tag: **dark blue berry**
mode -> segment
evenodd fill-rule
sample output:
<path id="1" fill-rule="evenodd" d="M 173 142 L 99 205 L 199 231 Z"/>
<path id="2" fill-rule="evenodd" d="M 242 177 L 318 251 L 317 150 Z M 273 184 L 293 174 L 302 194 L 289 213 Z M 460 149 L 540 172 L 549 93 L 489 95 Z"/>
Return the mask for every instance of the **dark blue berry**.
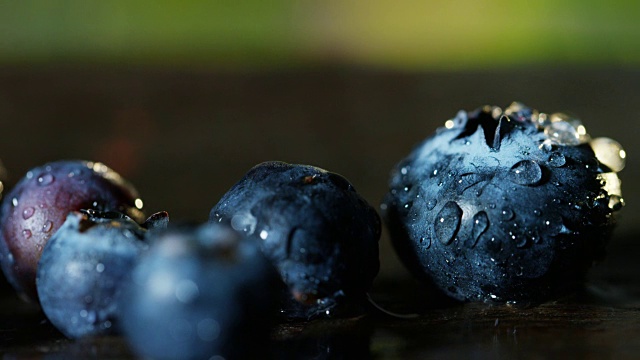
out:
<path id="1" fill-rule="evenodd" d="M 153 238 L 151 248 L 140 260 L 124 295 L 122 323 L 125 334 L 134 351 L 141 356 L 162 359 L 208 359 L 218 355 L 227 358 L 264 358 L 275 310 L 277 289 L 281 286 L 276 271 L 264 257 L 255 243 L 228 227 L 220 225 L 210 225 L 195 229 L 184 229 L 167 231 Z"/>
<path id="2" fill-rule="evenodd" d="M 70 213 L 65 222 L 49 240 L 44 249 L 38 265 L 36 283 L 41 307 L 51 323 L 69 338 L 78 338 L 87 336 L 112 333 L 116 327 L 119 316 L 121 285 L 129 279 L 131 270 L 138 256 L 148 246 L 142 241 L 147 231 L 127 216 L 120 213 L 98 213 L 94 211 Z"/>
<path id="3" fill-rule="evenodd" d="M 110 210 L 122 212 L 137 221 L 143 221 L 142 204 L 135 189 L 118 174 L 103 164 L 83 161 L 58 161 L 31 169 L 3 199 L 0 209 L 0 264 L 8 280 L 24 299 L 37 300 L 35 284 L 36 268 L 41 253 L 48 240 L 64 222 L 69 212 L 83 209 Z"/>
<path id="4" fill-rule="evenodd" d="M 210 216 L 210 223 L 227 222 L 237 230 L 243 231 L 261 244 L 261 249 L 277 268 L 288 289 L 284 296 L 281 312 L 288 318 L 308 318 L 346 315 L 362 311 L 368 291 L 379 269 L 378 244 L 380 233 L 380 220 L 374 209 L 358 194 L 350 183 L 341 176 L 312 166 L 287 164 L 280 162 L 267 162 L 255 166 L 236 184 L 229 190 L 212 210 Z"/>
<path id="5" fill-rule="evenodd" d="M 598 162 L 603 150 L 593 145 L 580 122 L 563 114 L 544 114 L 515 103 L 504 111 L 495 107 L 485 107 L 470 113 L 462 112 L 413 150 L 410 155 L 399 163 L 392 173 L 389 192 L 382 206 L 398 253 L 405 264 L 418 276 L 433 283 L 448 295 L 459 300 L 520 301 L 535 302 L 568 293 L 579 285 L 593 261 L 603 259 L 605 246 L 613 226 L 613 212 L 619 208 L 621 197 L 616 175 L 607 164 Z M 610 179 L 609 184 L 604 186 L 603 179 Z"/>

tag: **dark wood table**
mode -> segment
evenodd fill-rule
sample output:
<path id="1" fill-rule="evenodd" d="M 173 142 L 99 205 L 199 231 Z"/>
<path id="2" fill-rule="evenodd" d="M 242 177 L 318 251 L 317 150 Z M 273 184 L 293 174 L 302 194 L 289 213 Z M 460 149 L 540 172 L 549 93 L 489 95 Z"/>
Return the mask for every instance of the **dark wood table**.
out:
<path id="1" fill-rule="evenodd" d="M 470 110 L 484 104 L 506 106 L 515 99 L 546 112 L 569 110 L 581 117 L 591 135 L 612 137 L 622 143 L 629 154 L 627 167 L 621 174 L 627 207 L 622 210 L 606 261 L 592 270 L 582 293 L 537 306 L 511 306 L 484 304 L 457 304 L 441 301 L 413 280 L 398 262 L 385 232 L 380 242 L 382 269 L 370 295 L 383 306 L 399 313 L 419 313 L 415 319 L 397 319 L 373 312 L 360 318 L 283 324 L 274 329 L 272 355 L 276 358 L 535 358 L 640 358 L 640 205 L 638 161 L 639 157 L 640 73 L 633 69 L 592 69 L 544 68 L 446 73 L 404 73 L 347 67 L 227 73 L 166 69 L 58 65 L 37 67 L 0 67 L 0 158 L 9 172 L 4 181 L 8 189 L 30 168 L 57 159 L 80 158 L 105 162 L 133 182 L 142 194 L 148 213 L 167 209 L 174 221 L 204 221 L 220 196 L 254 164 L 268 160 L 313 164 L 345 175 L 373 205 L 385 195 L 390 168 L 416 144 L 461 109 Z M 0 288 L 0 349 L 6 359 L 37 358 L 132 358 L 123 339 L 114 336 L 70 342 L 57 332 L 34 307 L 20 302 L 5 283 Z"/>

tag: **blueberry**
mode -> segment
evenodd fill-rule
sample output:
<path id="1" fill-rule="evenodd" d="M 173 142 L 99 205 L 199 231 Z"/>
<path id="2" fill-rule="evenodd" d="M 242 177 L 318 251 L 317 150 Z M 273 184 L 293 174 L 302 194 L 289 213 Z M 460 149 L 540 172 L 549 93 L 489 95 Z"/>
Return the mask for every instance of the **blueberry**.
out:
<path id="1" fill-rule="evenodd" d="M 280 162 L 267 162 L 255 166 L 236 184 L 229 190 L 212 210 L 210 216 L 210 223 L 226 222 L 231 224 L 236 230 L 243 231 L 261 244 L 261 249 L 277 268 L 288 289 L 284 295 L 281 312 L 288 318 L 308 318 L 347 315 L 362 311 L 368 291 L 379 269 L 378 244 L 380 233 L 380 221 L 378 215 L 342 176 L 312 166 L 287 164 Z"/>
<path id="2" fill-rule="evenodd" d="M 69 212 L 92 208 L 98 210 L 114 210 L 123 212 L 138 222 L 144 220 L 141 210 L 142 204 L 135 189 L 115 172 L 103 164 L 83 161 L 58 161 L 31 169 L 3 199 L 0 209 L 0 264 L 6 277 L 24 300 L 36 300 L 35 276 L 37 264 L 43 249 L 48 240 L 64 222 Z"/>
<path id="3" fill-rule="evenodd" d="M 433 283 L 448 295 L 459 300 L 515 301 L 536 302 L 567 294 L 579 286 L 592 263 L 603 258 L 606 244 L 614 224 L 613 213 L 623 205 L 617 174 L 611 169 L 622 170 L 624 153 L 613 140 L 592 142 L 580 121 L 561 113 L 548 115 L 515 103 L 503 111 L 496 107 L 485 107 L 469 113 L 462 111 L 435 134 L 416 147 L 392 172 L 389 191 L 382 206 L 391 232 L 394 245 L 403 262 L 418 276 Z"/>
<path id="4" fill-rule="evenodd" d="M 136 267 L 124 297 L 122 323 L 125 334 L 134 351 L 140 356 L 164 359 L 208 359 L 218 355 L 227 358 L 263 358 L 268 341 L 276 303 L 276 290 L 280 284 L 276 271 L 264 257 L 255 243 L 228 227 L 221 225 L 207 225 L 203 227 L 171 230 L 154 237 L 150 250 L 143 255 Z"/>
<path id="5" fill-rule="evenodd" d="M 112 333 L 118 320 L 121 284 L 129 278 L 131 270 L 138 256 L 148 246 L 142 241 L 147 231 L 126 215 L 118 213 L 98 213 L 94 211 L 70 213 L 64 223 L 46 244 L 38 265 L 36 283 L 41 307 L 51 323 L 69 338 L 78 338 L 87 336 Z M 165 212 L 155 216 L 166 216 Z"/>

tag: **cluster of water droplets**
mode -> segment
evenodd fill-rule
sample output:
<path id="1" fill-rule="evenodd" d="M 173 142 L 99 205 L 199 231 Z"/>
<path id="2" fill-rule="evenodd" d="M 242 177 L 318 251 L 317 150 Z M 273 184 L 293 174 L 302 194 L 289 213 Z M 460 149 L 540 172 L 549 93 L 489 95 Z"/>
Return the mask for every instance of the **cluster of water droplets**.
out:
<path id="1" fill-rule="evenodd" d="M 621 144 L 612 139 L 604 137 L 592 138 L 587 132 L 586 128 L 579 119 L 562 112 L 547 114 L 530 108 L 519 102 L 514 102 L 503 110 L 496 106 L 488 106 L 484 108 L 496 119 L 503 115 L 520 122 L 528 122 L 534 124 L 540 131 L 544 132 L 545 138 L 540 145 L 540 149 L 550 152 L 548 163 L 551 167 L 562 167 L 567 163 L 563 153 L 554 150 L 554 146 L 574 146 L 589 144 L 595 154 L 598 161 L 611 171 L 599 174 L 598 179 L 602 182 L 602 187 L 609 196 L 609 207 L 613 210 L 619 210 L 624 204 L 621 189 L 621 182 L 617 174 L 624 169 L 626 160 L 626 153 Z M 521 185 L 533 185 L 541 180 L 542 172 L 536 161 L 526 160 L 518 163 L 511 168 L 510 180 Z M 445 123 L 445 128 L 451 128 L 461 125 L 453 118 Z"/>

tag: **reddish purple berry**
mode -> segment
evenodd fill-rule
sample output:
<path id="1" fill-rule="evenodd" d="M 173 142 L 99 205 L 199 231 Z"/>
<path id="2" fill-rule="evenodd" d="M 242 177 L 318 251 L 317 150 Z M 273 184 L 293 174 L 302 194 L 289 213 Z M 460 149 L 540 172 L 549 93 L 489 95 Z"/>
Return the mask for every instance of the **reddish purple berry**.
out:
<path id="1" fill-rule="evenodd" d="M 144 216 L 140 209 L 143 205 L 135 189 L 117 173 L 101 163 L 82 161 L 57 161 L 30 170 L 3 199 L 0 208 L 0 265 L 8 280 L 24 300 L 37 300 L 35 282 L 36 268 L 44 246 L 65 220 L 69 212 L 84 209 L 93 209 L 103 211 L 119 211 L 139 222 L 144 221 Z"/>

